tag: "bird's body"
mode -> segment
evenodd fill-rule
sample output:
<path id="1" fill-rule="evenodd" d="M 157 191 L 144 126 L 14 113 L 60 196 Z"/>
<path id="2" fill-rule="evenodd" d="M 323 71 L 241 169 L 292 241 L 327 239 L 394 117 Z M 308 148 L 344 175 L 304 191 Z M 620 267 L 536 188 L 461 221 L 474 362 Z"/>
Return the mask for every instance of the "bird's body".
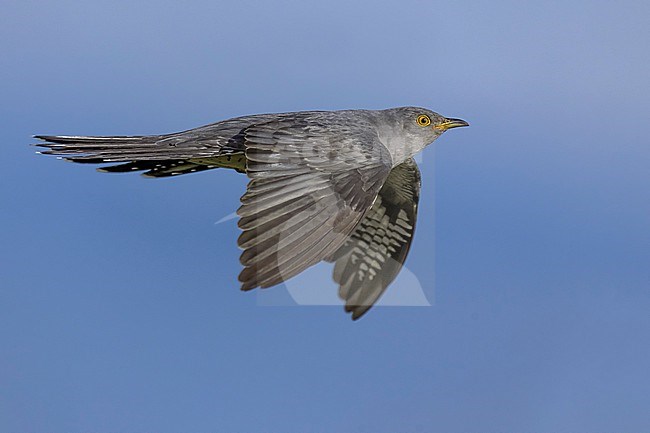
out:
<path id="1" fill-rule="evenodd" d="M 322 260 L 335 261 L 334 279 L 340 286 L 340 294 L 346 301 L 346 309 L 357 319 L 372 306 L 399 272 L 407 254 L 414 230 L 420 183 L 418 169 L 411 157 L 432 142 L 447 129 L 468 125 L 463 120 L 446 118 L 428 110 L 413 106 L 383 110 L 312 111 L 244 116 L 173 134 L 130 137 L 35 136 L 46 142 L 38 145 L 49 149 L 41 153 L 58 155 L 77 163 L 121 163 L 100 169 L 109 172 L 145 171 L 145 175 L 155 177 L 173 176 L 221 167 L 232 168 L 247 174 L 250 180 L 239 211 L 239 226 L 243 231 L 238 242 L 243 251 L 240 261 L 245 266 L 239 277 L 244 290 L 277 285 Z"/>

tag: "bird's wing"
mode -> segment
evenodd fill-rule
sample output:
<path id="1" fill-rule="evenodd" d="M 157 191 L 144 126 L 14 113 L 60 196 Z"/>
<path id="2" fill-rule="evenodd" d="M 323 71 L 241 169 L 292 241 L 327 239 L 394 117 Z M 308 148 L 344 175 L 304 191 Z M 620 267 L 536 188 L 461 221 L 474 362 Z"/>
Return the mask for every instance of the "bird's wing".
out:
<path id="1" fill-rule="evenodd" d="M 400 271 L 409 251 L 415 228 L 420 187 L 420 173 L 414 160 L 410 159 L 392 169 L 371 209 L 362 219 L 344 245 L 327 260 L 335 262 L 333 277 L 339 287 L 339 295 L 346 303 L 345 308 L 347 312 L 351 312 L 353 320 L 358 319 L 372 307 Z"/>
<path id="2" fill-rule="evenodd" d="M 371 128 L 356 128 L 352 125 L 333 124 L 306 116 L 292 116 L 252 127 L 246 130 L 245 140 L 247 163 L 247 173 L 250 179 L 246 192 L 241 199 L 239 226 L 243 231 L 237 242 L 243 250 L 240 260 L 244 267 L 239 277 L 243 290 L 268 287 L 281 283 L 324 259 L 340 248 L 359 221 L 372 205 L 392 166 L 390 155 Z"/>

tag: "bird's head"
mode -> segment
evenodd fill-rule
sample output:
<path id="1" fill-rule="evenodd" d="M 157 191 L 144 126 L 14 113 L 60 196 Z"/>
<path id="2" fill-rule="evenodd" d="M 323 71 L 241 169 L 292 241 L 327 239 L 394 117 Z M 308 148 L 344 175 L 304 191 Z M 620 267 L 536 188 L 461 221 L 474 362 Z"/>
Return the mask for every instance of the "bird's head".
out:
<path id="1" fill-rule="evenodd" d="M 469 126 L 466 121 L 455 118 L 449 118 L 427 109 L 416 107 L 401 107 L 386 110 L 384 119 L 389 126 L 389 132 L 382 137 L 394 155 L 399 162 L 405 157 L 409 157 L 423 149 L 430 144 L 446 131 L 453 128 Z"/>
<path id="2" fill-rule="evenodd" d="M 428 141 L 428 143 L 434 140 L 447 130 L 459 127 L 470 126 L 467 122 L 461 119 L 453 118 L 449 118 L 427 109 L 416 107 L 405 107 L 397 109 L 403 128 L 407 134 L 416 136 Z"/>

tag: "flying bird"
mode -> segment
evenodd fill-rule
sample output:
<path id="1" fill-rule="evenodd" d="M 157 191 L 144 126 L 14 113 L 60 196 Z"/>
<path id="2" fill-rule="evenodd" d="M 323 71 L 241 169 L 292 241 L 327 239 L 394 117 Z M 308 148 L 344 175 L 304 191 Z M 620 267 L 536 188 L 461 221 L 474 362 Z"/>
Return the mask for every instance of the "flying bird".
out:
<path id="1" fill-rule="evenodd" d="M 399 273 L 408 253 L 414 233 L 420 189 L 420 174 L 413 157 L 448 129 L 469 126 L 464 120 L 444 117 L 430 110 L 416 107 L 401 107 L 382 110 L 311 111 L 243 116 L 176 133 L 145 136 L 33 136 L 41 141 L 36 145 L 48 149 L 40 153 L 58 156 L 77 163 L 113 163 L 97 170 L 114 173 L 144 171 L 143 176 L 158 178 L 175 176 L 218 168 L 229 168 L 247 174 L 249 182 L 238 209 L 242 271 L 239 276 L 242 290 L 275 286 L 324 260 L 334 263 L 333 278 L 339 286 L 339 295 L 345 302 L 345 309 L 355 321 L 372 307 Z"/>

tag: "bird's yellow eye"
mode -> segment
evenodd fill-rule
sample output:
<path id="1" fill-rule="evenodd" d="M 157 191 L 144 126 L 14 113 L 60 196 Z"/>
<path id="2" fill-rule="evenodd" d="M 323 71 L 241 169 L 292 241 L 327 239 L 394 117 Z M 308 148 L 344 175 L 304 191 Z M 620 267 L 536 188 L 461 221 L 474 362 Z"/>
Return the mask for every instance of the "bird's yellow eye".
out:
<path id="1" fill-rule="evenodd" d="M 431 120 L 429 117 L 429 116 L 423 114 L 418 116 L 416 121 L 419 126 L 425 127 L 430 125 L 431 124 Z"/>

